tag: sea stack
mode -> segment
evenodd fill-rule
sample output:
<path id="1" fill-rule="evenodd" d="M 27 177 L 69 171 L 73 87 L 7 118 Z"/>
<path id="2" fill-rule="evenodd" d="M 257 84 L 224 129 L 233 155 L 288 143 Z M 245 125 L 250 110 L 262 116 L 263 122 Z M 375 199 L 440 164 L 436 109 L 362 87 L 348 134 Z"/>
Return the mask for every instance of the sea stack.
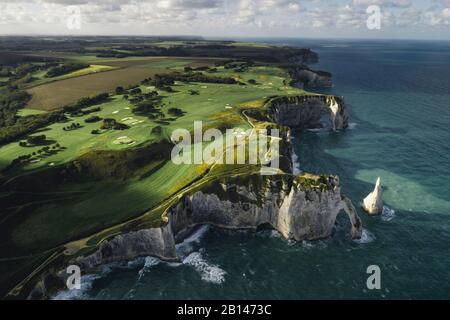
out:
<path id="1" fill-rule="evenodd" d="M 379 177 L 376 182 L 375 188 L 373 192 L 368 195 L 364 200 L 363 202 L 363 206 L 364 210 L 368 212 L 369 214 L 374 215 L 381 214 L 383 209 L 382 191 L 381 184 L 381 180 Z"/>

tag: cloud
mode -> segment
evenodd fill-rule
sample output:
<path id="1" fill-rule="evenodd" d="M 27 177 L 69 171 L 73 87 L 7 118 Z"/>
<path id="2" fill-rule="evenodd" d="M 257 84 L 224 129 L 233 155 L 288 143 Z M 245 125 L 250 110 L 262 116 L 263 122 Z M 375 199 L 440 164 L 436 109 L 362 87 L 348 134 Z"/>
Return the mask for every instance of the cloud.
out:
<path id="1" fill-rule="evenodd" d="M 358 7 L 367 7 L 371 5 L 377 5 L 387 7 L 406 8 L 411 7 L 412 3 L 412 0 L 352 0 L 352 5 Z"/>
<path id="2" fill-rule="evenodd" d="M 313 35 L 318 32 L 331 36 L 338 32 L 349 34 L 366 31 L 367 7 L 373 4 L 380 5 L 382 10 L 382 27 L 380 35 L 384 32 L 388 35 L 391 30 L 406 30 L 413 27 L 421 28 L 430 32 L 436 28 L 449 28 L 450 0 L 428 0 L 425 4 L 410 0 L 16 0 L 0 0 L 0 32 L 55 32 L 66 32 L 67 5 L 78 5 L 82 15 L 83 32 L 116 34 L 122 32 L 130 34 L 137 32 L 147 34 L 174 34 L 185 33 L 226 35 L 231 34 L 245 35 L 254 32 L 263 34 L 277 31 L 280 35 L 304 32 Z"/>

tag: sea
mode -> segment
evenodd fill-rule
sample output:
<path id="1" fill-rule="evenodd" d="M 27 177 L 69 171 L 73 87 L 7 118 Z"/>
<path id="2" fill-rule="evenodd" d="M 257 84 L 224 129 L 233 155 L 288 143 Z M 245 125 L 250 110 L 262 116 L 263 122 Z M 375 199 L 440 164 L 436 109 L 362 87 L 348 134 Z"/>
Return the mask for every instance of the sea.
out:
<path id="1" fill-rule="evenodd" d="M 176 247 L 183 260 L 179 263 L 166 263 L 152 257 L 142 257 L 132 261 L 104 266 L 102 272 L 82 278 L 82 290 L 59 293 L 54 299 L 417 299 L 450 299 L 450 42 L 427 41 L 292 39 L 251 39 L 257 41 L 311 48 L 320 55 L 320 62 L 310 68 L 332 72 L 334 87 L 320 92 L 343 96 L 351 119 L 349 129 L 340 133 L 299 131 L 294 132 L 294 143 L 297 165 L 301 171 L 336 174 L 340 176 L 343 192 L 353 200 L 364 225 L 362 240 L 351 240 L 349 233 L 350 224 L 344 213 L 340 214 L 333 236 L 326 240 L 295 242 L 283 240 L 276 231 L 265 230 L 257 233 L 246 231 L 230 231 L 204 226 Z M 362 199 L 371 192 L 378 176 L 382 183 L 385 207 L 381 216 L 368 216 L 361 208 Z M 367 284 L 373 283 L 373 265 L 378 271 L 376 288 Z"/>

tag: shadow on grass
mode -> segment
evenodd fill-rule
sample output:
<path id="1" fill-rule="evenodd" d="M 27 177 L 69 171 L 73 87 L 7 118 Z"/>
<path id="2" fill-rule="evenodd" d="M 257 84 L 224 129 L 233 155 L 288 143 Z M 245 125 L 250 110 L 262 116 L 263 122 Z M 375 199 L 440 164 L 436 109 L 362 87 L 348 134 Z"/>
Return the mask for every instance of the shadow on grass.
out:
<path id="1" fill-rule="evenodd" d="M 106 182 L 69 184 L 51 190 L 33 191 L 15 191 L 2 195 L 2 207 L 0 211 L 0 257 L 5 258 L 40 253 L 68 242 L 86 237 L 107 228 L 141 215 L 161 200 L 150 190 L 144 193 L 130 188 L 132 181 L 128 184 L 123 181 L 110 181 Z"/>

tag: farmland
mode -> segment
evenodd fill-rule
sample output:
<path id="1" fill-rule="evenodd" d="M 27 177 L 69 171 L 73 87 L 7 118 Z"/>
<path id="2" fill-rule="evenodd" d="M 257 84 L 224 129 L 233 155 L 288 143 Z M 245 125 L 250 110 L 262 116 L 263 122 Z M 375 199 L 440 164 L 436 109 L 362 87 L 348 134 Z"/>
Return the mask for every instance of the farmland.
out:
<path id="1" fill-rule="evenodd" d="M 45 110 L 54 110 L 74 102 L 83 97 L 96 95 L 102 92 L 112 92 L 118 86 L 123 86 L 125 87 L 139 83 L 143 79 L 153 76 L 154 74 L 167 72 L 170 67 L 190 64 L 194 61 L 184 59 L 183 60 L 155 58 L 150 60 L 112 61 L 104 61 L 110 65 L 103 65 L 103 69 L 111 68 L 113 70 L 85 75 L 81 74 L 83 70 L 75 72 L 69 78 L 36 86 L 27 91 L 33 96 L 27 107 L 32 109 Z"/>

